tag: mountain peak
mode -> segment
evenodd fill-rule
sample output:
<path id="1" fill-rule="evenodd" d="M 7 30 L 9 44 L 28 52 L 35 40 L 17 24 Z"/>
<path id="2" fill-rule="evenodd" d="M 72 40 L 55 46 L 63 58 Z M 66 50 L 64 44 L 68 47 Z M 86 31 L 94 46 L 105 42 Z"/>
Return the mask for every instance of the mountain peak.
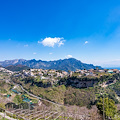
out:
<path id="1" fill-rule="evenodd" d="M 76 60 L 78 59 L 72 58 L 67 58 L 65 59 L 72 60 Z"/>
<path id="2" fill-rule="evenodd" d="M 77 61 L 81 61 L 74 58 L 68 58 L 67 60 Z"/>

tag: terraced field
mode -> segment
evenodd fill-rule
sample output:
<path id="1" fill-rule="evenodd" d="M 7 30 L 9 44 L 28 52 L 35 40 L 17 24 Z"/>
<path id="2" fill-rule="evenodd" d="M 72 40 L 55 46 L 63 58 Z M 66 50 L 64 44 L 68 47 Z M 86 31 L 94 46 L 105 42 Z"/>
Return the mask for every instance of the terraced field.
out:
<path id="1" fill-rule="evenodd" d="M 21 120 L 75 120 L 73 119 L 80 120 L 84 120 L 85 116 L 78 114 L 79 113 L 74 114 L 70 112 L 64 111 L 64 110 L 62 111 L 53 109 L 52 107 L 47 107 L 43 105 L 39 107 L 31 110 L 29 109 L 12 109 L 6 110 L 5 114 L 6 116 L 10 116 L 11 118 L 13 117 L 14 119 Z M 90 118 L 86 119 L 89 120 L 89 119 Z"/>

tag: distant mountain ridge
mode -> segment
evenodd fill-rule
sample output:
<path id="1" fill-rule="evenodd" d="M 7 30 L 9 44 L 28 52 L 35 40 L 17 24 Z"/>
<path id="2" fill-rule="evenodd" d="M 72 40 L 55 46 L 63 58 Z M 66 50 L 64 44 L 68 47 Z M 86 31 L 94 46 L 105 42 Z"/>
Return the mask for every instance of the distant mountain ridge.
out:
<path id="1" fill-rule="evenodd" d="M 19 64 L 17 65 L 10 65 L 6 67 L 5 68 L 11 71 L 19 71 L 23 70 L 30 69 L 30 68 L 24 65 Z"/>
<path id="2" fill-rule="evenodd" d="M 83 63 L 81 61 L 74 58 L 70 58 L 68 59 L 59 60 L 51 61 L 45 61 L 32 59 L 32 60 L 19 59 L 11 60 L 0 61 L 0 65 L 3 65 L 1 66 L 6 67 L 10 65 L 19 65 L 19 64 L 27 66 L 31 68 L 44 69 L 53 69 L 60 70 L 69 71 L 67 70 L 75 71 L 77 69 L 95 69 L 97 67 L 100 69 L 102 69 L 102 67 L 98 66 L 94 66 L 93 64 L 89 64 Z"/>

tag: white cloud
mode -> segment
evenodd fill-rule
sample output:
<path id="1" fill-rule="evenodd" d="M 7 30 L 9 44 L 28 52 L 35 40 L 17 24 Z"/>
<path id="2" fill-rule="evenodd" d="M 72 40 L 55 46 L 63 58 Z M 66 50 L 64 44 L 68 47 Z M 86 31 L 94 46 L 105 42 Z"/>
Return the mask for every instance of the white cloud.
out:
<path id="1" fill-rule="evenodd" d="M 38 54 L 34 52 L 33 54 L 35 55 Z"/>
<path id="2" fill-rule="evenodd" d="M 39 44 L 42 42 L 38 41 Z"/>
<path id="3" fill-rule="evenodd" d="M 68 55 L 64 57 L 68 58 L 66 59 L 74 57 L 72 55 Z"/>
<path id="4" fill-rule="evenodd" d="M 28 47 L 28 44 L 27 44 L 25 45 L 24 46 L 24 47 Z"/>
<path id="5" fill-rule="evenodd" d="M 84 44 L 88 44 L 88 40 L 87 42 L 86 40 Z"/>
<path id="6" fill-rule="evenodd" d="M 53 47 L 54 47 L 56 44 L 59 48 L 62 44 L 63 46 L 65 41 L 64 38 L 54 37 L 56 38 L 46 37 L 42 42 L 38 41 L 38 43 L 42 43 L 44 46 Z"/>
<path id="7" fill-rule="evenodd" d="M 54 53 L 49 53 L 51 55 Z"/>

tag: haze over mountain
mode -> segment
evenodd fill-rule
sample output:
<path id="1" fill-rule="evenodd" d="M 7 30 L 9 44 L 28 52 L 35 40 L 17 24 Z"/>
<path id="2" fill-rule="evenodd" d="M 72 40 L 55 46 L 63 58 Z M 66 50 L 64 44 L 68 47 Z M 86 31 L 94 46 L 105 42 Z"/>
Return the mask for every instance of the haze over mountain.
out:
<path id="1" fill-rule="evenodd" d="M 62 70 L 69 71 L 67 70 L 75 71 L 77 69 L 95 69 L 97 67 L 100 69 L 102 69 L 102 67 L 98 66 L 94 66 L 93 64 L 89 64 L 83 63 L 81 61 L 74 58 L 71 58 L 67 59 L 60 60 L 50 61 L 46 61 L 31 59 L 33 60 L 18 59 L 12 60 L 8 60 L 2 61 L 1 60 L 0 65 L 2 65 L 2 66 L 7 68 L 7 66 L 14 65 L 21 65 L 19 64 L 27 66 L 31 68 L 35 68 L 39 69 L 37 68 L 46 69 L 51 69 Z"/>

